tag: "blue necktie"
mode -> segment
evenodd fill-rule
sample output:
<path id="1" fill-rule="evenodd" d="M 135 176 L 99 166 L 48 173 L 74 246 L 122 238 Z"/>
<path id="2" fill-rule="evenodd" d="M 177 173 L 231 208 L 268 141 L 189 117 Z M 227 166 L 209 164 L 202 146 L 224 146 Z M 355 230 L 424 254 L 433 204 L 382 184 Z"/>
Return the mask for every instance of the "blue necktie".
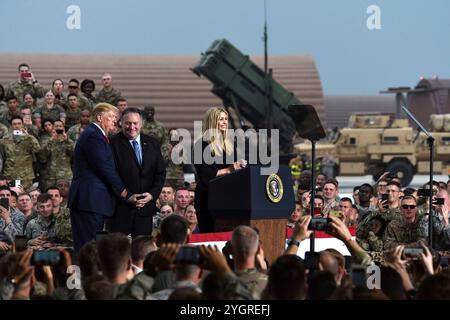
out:
<path id="1" fill-rule="evenodd" d="M 136 157 L 140 166 L 142 165 L 142 158 L 141 156 L 140 147 L 137 141 L 135 140 L 132 141 L 132 142 Z"/>

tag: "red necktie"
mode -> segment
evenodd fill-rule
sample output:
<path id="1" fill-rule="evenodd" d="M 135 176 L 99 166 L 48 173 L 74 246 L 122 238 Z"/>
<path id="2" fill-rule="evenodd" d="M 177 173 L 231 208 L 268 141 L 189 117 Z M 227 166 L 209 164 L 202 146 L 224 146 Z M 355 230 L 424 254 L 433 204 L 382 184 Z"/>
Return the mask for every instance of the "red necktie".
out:
<path id="1" fill-rule="evenodd" d="M 104 135 L 105 138 L 108 144 L 110 143 L 110 142 L 107 135 Z"/>

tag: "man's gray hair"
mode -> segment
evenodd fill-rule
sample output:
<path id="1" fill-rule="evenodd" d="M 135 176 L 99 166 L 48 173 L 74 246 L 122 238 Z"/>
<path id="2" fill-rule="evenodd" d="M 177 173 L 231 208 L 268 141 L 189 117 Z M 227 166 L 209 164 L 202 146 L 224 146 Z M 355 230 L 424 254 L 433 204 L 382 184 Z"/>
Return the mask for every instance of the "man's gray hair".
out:
<path id="1" fill-rule="evenodd" d="M 259 235 L 255 230 L 250 227 L 241 225 L 237 227 L 233 230 L 231 241 L 232 248 L 233 252 L 233 256 L 243 259 L 256 254 L 258 248 L 259 242 Z"/>

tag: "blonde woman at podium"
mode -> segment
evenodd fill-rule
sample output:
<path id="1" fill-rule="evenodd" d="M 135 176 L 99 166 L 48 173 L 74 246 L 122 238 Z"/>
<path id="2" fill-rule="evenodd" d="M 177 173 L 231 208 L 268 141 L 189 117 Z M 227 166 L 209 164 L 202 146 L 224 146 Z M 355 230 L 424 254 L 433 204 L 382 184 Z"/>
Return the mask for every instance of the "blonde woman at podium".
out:
<path id="1" fill-rule="evenodd" d="M 235 160 L 236 150 L 234 143 L 228 135 L 228 113 L 223 107 L 213 107 L 207 110 L 205 118 L 203 122 L 202 137 L 195 142 L 195 150 L 199 149 L 201 143 L 202 156 L 201 163 L 195 163 L 195 167 L 199 181 L 198 182 L 196 188 L 194 201 L 197 214 L 200 232 L 205 233 L 214 232 L 214 220 L 212 215 L 208 209 L 208 182 L 216 177 L 225 175 L 235 171 L 246 167 L 247 163 L 246 159 Z M 232 160 L 227 163 L 227 158 Z"/>

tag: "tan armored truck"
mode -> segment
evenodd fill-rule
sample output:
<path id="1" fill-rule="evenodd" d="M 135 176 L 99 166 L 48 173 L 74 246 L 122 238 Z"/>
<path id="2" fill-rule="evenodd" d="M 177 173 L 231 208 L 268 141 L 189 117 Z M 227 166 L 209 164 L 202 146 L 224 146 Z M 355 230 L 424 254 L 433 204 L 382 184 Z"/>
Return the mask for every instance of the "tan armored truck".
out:
<path id="1" fill-rule="evenodd" d="M 388 114 L 354 114 L 350 116 L 348 127 L 343 129 L 328 137 L 328 143 L 316 143 L 316 156 L 319 161 L 328 155 L 335 159 L 334 175 L 372 175 L 376 181 L 383 172 L 388 171 L 398 176 L 401 180 L 403 186 L 408 186 L 415 174 L 429 174 L 429 151 L 426 134 L 419 133 L 411 127 L 407 119 L 394 119 L 394 115 Z M 450 175 L 450 115 L 432 115 L 430 124 L 435 139 L 434 146 L 434 165 L 433 170 L 435 174 Z M 295 152 L 300 154 L 305 153 L 310 155 L 311 149 L 311 142 L 307 141 L 294 146 Z"/>

